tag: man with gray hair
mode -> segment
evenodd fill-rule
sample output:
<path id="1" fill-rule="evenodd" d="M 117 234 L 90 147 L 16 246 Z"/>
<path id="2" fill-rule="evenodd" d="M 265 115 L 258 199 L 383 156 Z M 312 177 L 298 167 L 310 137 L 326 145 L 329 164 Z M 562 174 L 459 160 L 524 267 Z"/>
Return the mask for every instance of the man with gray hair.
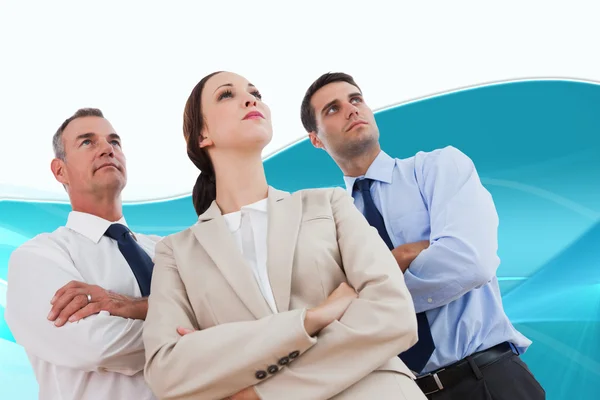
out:
<path id="1" fill-rule="evenodd" d="M 141 329 L 147 312 L 147 302 L 153 265 L 154 247 L 161 237 L 131 233 L 122 214 L 121 193 L 127 182 L 126 164 L 120 138 L 99 109 L 87 108 L 79 110 L 59 127 L 53 138 L 55 158 L 51 161 L 51 169 L 56 179 L 67 191 L 72 208 L 65 226 L 50 233 L 43 233 L 26 242 L 12 253 L 9 261 L 6 320 L 17 342 L 25 348 L 39 383 L 39 399 L 126 399 L 147 400 L 155 398 L 143 378 L 144 354 Z"/>

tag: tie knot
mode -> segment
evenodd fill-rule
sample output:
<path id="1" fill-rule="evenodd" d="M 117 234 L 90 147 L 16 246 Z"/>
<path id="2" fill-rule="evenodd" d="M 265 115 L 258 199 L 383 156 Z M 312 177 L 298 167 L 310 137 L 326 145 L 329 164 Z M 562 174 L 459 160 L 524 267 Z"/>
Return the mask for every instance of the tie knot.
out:
<path id="1" fill-rule="evenodd" d="M 130 232 L 130 231 L 126 226 L 122 224 L 114 223 L 109 226 L 105 233 L 105 235 L 113 239 L 118 241 L 120 239 L 126 234 Z"/>
<path id="2" fill-rule="evenodd" d="M 370 188 L 372 183 L 372 179 L 364 178 L 363 179 L 359 179 L 355 181 L 355 187 L 362 192 L 370 192 Z"/>

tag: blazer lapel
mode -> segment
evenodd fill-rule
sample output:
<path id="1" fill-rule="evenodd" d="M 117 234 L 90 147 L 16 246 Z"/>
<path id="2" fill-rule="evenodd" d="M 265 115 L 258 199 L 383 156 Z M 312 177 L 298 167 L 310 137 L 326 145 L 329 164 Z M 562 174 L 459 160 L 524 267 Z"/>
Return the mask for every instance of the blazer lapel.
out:
<path id="1" fill-rule="evenodd" d="M 218 268 L 238 296 L 254 316 L 258 319 L 273 314 L 264 298 L 253 274 L 236 244 L 233 236 L 228 228 L 217 205 L 214 201 L 209 209 L 199 217 L 198 223 L 191 228 L 199 242 Z"/>
<path id="2" fill-rule="evenodd" d="M 267 261 L 268 274 L 278 311 L 283 312 L 289 310 L 293 261 L 302 214 L 302 199 L 300 195 L 292 196 L 288 193 L 269 187 L 268 208 Z"/>

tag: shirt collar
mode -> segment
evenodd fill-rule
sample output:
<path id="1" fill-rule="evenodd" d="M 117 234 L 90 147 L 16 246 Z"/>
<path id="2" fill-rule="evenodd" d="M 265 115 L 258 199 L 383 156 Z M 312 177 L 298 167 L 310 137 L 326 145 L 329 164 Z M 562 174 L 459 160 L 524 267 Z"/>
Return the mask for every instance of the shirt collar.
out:
<path id="1" fill-rule="evenodd" d="M 247 209 L 249 209 L 266 213 L 267 211 L 267 198 L 260 200 L 257 202 L 244 206 L 241 208 L 242 210 Z"/>
<path id="2" fill-rule="evenodd" d="M 354 184 L 356 180 L 362 177 L 390 184 L 392 182 L 393 172 L 395 165 L 395 160 L 383 151 L 380 152 L 370 166 L 364 176 L 354 177 L 344 176 L 344 180 L 348 193 L 352 194 Z"/>
<path id="3" fill-rule="evenodd" d="M 69 214 L 66 227 L 88 238 L 97 244 L 103 236 L 110 225 L 114 223 L 118 223 L 127 226 L 127 224 L 124 217 L 114 222 L 109 221 L 94 215 L 76 211 L 71 211 Z"/>
<path id="4" fill-rule="evenodd" d="M 242 206 L 240 211 L 230 213 L 223 215 L 223 216 L 228 227 L 231 232 L 235 232 L 240 228 L 241 224 L 241 211 L 244 210 L 252 210 L 264 213 L 267 213 L 267 209 L 268 199 L 266 198 L 254 203 L 248 205 Z"/>

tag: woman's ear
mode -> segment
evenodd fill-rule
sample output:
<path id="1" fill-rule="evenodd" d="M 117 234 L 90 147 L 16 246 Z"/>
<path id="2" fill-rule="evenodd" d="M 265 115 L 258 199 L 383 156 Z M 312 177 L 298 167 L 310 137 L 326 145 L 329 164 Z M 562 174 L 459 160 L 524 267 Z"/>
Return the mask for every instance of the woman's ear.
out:
<path id="1" fill-rule="evenodd" d="M 212 140 L 213 139 L 211 139 L 203 133 L 198 147 L 203 148 L 210 146 L 214 144 Z"/>

